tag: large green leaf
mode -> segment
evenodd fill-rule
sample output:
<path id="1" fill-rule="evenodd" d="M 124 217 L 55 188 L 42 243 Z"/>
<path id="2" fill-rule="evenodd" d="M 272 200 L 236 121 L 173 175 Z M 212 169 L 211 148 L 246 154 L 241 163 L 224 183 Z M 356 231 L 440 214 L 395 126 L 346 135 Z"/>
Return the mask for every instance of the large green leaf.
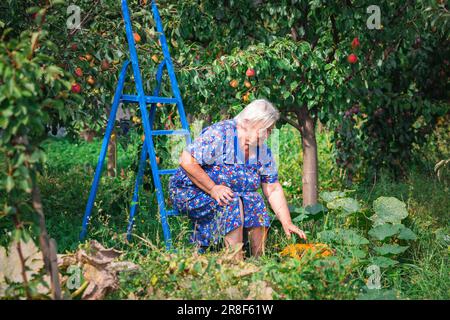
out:
<path id="1" fill-rule="evenodd" d="M 374 201 L 373 206 L 375 213 L 370 219 L 373 221 L 375 226 L 381 225 L 387 223 L 400 224 L 402 219 L 407 218 L 408 214 L 405 203 L 401 201 L 394 197 L 380 197 Z"/>
<path id="2" fill-rule="evenodd" d="M 400 224 L 395 225 L 389 224 L 382 224 L 384 225 L 379 225 L 371 229 L 368 233 L 371 237 L 381 241 L 396 234 L 401 230 L 403 226 Z"/>
<path id="3" fill-rule="evenodd" d="M 340 233 L 342 241 L 346 244 L 350 245 L 354 245 L 356 246 L 368 244 L 369 242 L 367 239 L 359 235 L 356 231 L 352 230 L 341 229 Z"/>
<path id="4" fill-rule="evenodd" d="M 334 199 L 341 198 L 346 196 L 345 192 L 337 191 L 333 191 L 329 192 L 325 191 L 320 193 L 320 197 L 326 202 L 330 202 L 334 200 Z"/>
<path id="5" fill-rule="evenodd" d="M 360 206 L 357 200 L 352 198 L 347 197 L 345 198 L 339 198 L 327 203 L 327 207 L 330 209 L 342 209 L 345 213 L 346 215 L 351 214 L 360 210 Z"/>
<path id="6" fill-rule="evenodd" d="M 350 252 L 349 250 L 349 255 L 353 257 L 354 258 L 359 259 L 363 259 L 367 256 L 367 252 L 363 250 L 359 249 L 356 247 L 351 247 Z"/>
<path id="7" fill-rule="evenodd" d="M 310 205 L 304 208 L 306 213 L 310 218 L 317 219 L 321 217 L 328 211 L 326 207 L 319 203 L 318 203 L 314 205 Z"/>
<path id="8" fill-rule="evenodd" d="M 327 243 L 338 242 L 338 235 L 336 231 L 334 230 L 325 230 L 318 233 L 318 239 L 323 242 Z"/>
<path id="9" fill-rule="evenodd" d="M 381 268 L 385 268 L 393 266 L 399 263 L 398 261 L 386 257 L 380 256 L 375 256 L 370 259 L 371 264 L 373 264 L 378 266 Z"/>
<path id="10" fill-rule="evenodd" d="M 309 220 L 310 217 L 309 217 L 304 208 L 300 206 L 288 205 L 290 211 L 292 216 L 296 215 L 292 220 L 293 222 L 298 223 L 304 221 Z"/>
<path id="11" fill-rule="evenodd" d="M 298 222 L 305 221 L 313 219 L 318 219 L 322 217 L 324 213 L 328 211 L 326 207 L 325 207 L 321 204 L 317 204 L 313 205 L 310 205 L 305 208 L 301 207 L 291 206 L 289 206 L 291 213 L 300 213 L 296 217 L 292 219 L 294 223 L 295 222 Z"/>
<path id="12" fill-rule="evenodd" d="M 402 253 L 408 249 L 410 247 L 408 246 L 400 246 L 396 244 L 384 244 L 383 246 L 379 247 L 375 247 L 374 249 L 378 254 L 383 255 L 393 254 L 394 255 Z"/>
<path id="13" fill-rule="evenodd" d="M 406 227 L 402 228 L 398 236 L 398 239 L 407 240 L 415 240 L 417 239 L 417 235 L 410 229 Z"/>
<path id="14" fill-rule="evenodd" d="M 326 230 L 319 233 L 318 237 L 321 241 L 329 243 L 333 242 L 348 245 L 356 246 L 368 244 L 369 242 L 367 239 L 358 234 L 355 230 L 349 229 L 335 229 L 333 230 Z"/>

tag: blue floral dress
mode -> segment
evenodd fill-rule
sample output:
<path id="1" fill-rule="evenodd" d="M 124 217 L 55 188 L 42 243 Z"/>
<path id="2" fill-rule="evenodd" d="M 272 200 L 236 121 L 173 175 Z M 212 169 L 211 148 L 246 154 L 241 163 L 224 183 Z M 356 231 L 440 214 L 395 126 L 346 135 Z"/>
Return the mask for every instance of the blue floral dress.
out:
<path id="1" fill-rule="evenodd" d="M 277 168 L 270 149 L 264 144 L 255 151 L 256 156 L 245 160 L 242 150 L 238 149 L 236 123 L 234 119 L 219 122 L 203 129 L 201 134 L 190 144 L 185 148 L 198 162 L 202 168 L 215 183 L 225 185 L 232 189 L 235 195 L 234 200 L 227 205 L 221 206 L 209 195 L 195 185 L 189 178 L 181 165 L 169 180 L 169 190 L 170 198 L 175 209 L 188 215 L 193 224 L 193 232 L 190 238 L 191 242 L 203 247 L 218 243 L 222 236 L 243 225 L 240 217 L 239 196 L 242 200 L 244 211 L 244 228 L 258 227 L 262 226 L 269 227 L 270 219 L 262 195 L 257 191 L 262 183 L 275 183 L 278 179 Z"/>

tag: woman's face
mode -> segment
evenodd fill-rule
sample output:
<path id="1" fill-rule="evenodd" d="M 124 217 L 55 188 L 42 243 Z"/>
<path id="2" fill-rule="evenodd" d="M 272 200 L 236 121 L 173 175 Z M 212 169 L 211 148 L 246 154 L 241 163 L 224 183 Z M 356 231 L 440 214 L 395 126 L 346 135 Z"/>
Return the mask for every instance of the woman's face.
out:
<path id="1" fill-rule="evenodd" d="M 274 127 L 274 125 L 272 125 L 268 128 L 264 128 L 263 124 L 261 123 L 255 123 L 255 124 L 244 127 L 245 135 L 245 145 L 252 146 L 256 146 L 257 144 L 262 145 L 267 139 L 271 133 Z"/>

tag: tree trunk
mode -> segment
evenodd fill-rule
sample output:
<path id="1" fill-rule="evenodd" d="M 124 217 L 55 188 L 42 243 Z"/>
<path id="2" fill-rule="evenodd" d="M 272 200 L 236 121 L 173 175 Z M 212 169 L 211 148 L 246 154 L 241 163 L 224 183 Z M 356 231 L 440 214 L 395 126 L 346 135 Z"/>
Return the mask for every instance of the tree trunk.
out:
<path id="1" fill-rule="evenodd" d="M 112 177 L 116 177 L 116 156 L 117 154 L 116 149 L 117 147 L 115 130 L 113 128 L 108 145 L 107 156 L 107 176 Z M 111 109 L 112 108 L 106 108 L 106 112 L 109 120 Z M 116 118 L 117 120 L 117 116 L 116 114 Z"/>
<path id="2" fill-rule="evenodd" d="M 116 150 L 117 148 L 116 137 L 113 131 L 108 145 L 107 166 L 107 175 L 110 177 L 115 177 L 116 175 L 116 156 L 117 154 Z"/>
<path id="3" fill-rule="evenodd" d="M 321 121 L 319 119 L 317 122 L 317 131 L 320 133 L 324 132 L 323 131 L 323 125 Z"/>
<path id="4" fill-rule="evenodd" d="M 310 115 L 306 106 L 302 106 L 298 112 L 297 110 L 298 123 L 299 123 L 302 140 L 303 160 L 303 176 L 302 180 L 303 184 L 303 206 L 313 205 L 317 203 L 318 195 L 318 173 L 317 166 L 318 168 L 317 145 L 315 131 L 315 121 Z"/>
<path id="5" fill-rule="evenodd" d="M 54 239 L 49 239 L 47 231 L 45 222 L 45 218 L 42 205 L 40 193 L 37 184 L 35 177 L 33 180 L 32 197 L 32 203 L 33 207 L 37 213 L 39 218 L 40 234 L 39 240 L 44 262 L 47 272 L 50 276 L 51 280 L 51 284 L 53 296 L 54 300 L 61 300 L 62 298 L 59 276 L 58 268 L 57 264 L 56 243 Z"/>

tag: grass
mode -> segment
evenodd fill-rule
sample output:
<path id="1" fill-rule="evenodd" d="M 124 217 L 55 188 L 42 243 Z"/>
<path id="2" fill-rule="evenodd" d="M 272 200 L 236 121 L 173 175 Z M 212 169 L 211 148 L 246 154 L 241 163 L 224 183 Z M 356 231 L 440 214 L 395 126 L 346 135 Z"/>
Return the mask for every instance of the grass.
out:
<path id="1" fill-rule="evenodd" d="M 367 239 L 371 221 L 366 218 L 373 214 L 372 202 L 380 196 L 393 196 L 406 203 L 409 216 L 403 223 L 418 235 L 418 240 L 406 243 L 410 246 L 406 252 L 394 257 L 399 263 L 392 267 L 382 268 L 381 281 L 383 289 L 374 293 L 366 287 L 368 265 L 375 243 L 359 246 L 331 243 L 336 252 L 334 256 L 325 258 L 305 254 L 301 260 L 281 257 L 279 253 L 285 246 L 299 241 L 295 237 L 287 240 L 278 221 L 273 221 L 267 242 L 266 255 L 258 259 L 250 258 L 239 265 L 225 258 L 223 252 L 210 252 L 200 256 L 188 243 L 189 221 L 184 217 L 171 217 L 170 224 L 177 252 L 169 253 L 165 251 L 155 198 L 151 183 L 147 178 L 140 196 L 140 211 L 137 217 L 133 241 L 127 243 L 124 239 L 134 181 L 139 137 L 133 134 L 130 142 L 124 140 L 119 149 L 118 166 L 124 173 L 115 178 L 103 177 L 100 185 L 88 236 L 106 245 L 125 251 L 124 259 L 137 263 L 141 269 L 134 275 L 122 275 L 120 289 L 108 297 L 141 299 L 168 298 L 199 299 L 225 299 L 264 298 L 267 294 L 276 299 L 351 299 L 368 297 L 365 293 L 380 298 L 384 296 L 406 299 L 450 299 L 450 282 L 448 269 L 449 237 L 449 214 L 450 203 L 448 178 L 438 182 L 429 165 L 412 167 L 408 176 L 402 181 L 395 181 L 386 176 L 380 176 L 375 183 L 364 182 L 354 185 L 350 195 L 362 205 L 359 213 L 345 217 L 340 210 L 330 210 L 323 218 L 299 224 L 308 234 L 311 242 L 323 241 L 319 234 L 322 230 L 351 229 Z M 97 139 L 93 143 L 71 141 L 64 139 L 49 139 L 44 145 L 49 159 L 39 180 L 49 233 L 57 240 L 59 252 L 73 252 L 80 244 L 78 237 L 101 141 Z M 296 130 L 286 126 L 280 132 L 280 147 L 279 172 L 289 203 L 301 206 L 301 140 Z M 340 182 L 332 158 L 332 148 L 327 132 L 318 134 L 320 178 L 321 190 L 340 190 Z M 3 218 L 0 222 L 1 231 L 11 227 Z M 359 249 L 365 256 L 357 256 Z M 248 271 L 248 275 L 242 275 L 242 270 Z"/>

